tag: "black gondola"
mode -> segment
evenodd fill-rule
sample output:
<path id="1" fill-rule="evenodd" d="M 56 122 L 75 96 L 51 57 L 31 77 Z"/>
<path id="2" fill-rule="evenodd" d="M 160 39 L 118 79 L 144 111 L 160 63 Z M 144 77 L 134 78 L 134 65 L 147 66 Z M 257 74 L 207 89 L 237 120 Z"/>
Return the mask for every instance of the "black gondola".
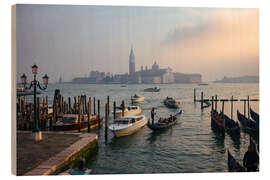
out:
<path id="1" fill-rule="evenodd" d="M 256 125 L 256 122 L 247 118 L 237 110 L 237 113 L 238 119 L 242 125 L 244 129 L 254 132 L 257 132 L 258 130 L 258 125 Z"/>
<path id="2" fill-rule="evenodd" d="M 259 114 L 258 114 L 250 108 L 250 114 L 253 120 L 258 121 L 259 121 Z"/>
<path id="3" fill-rule="evenodd" d="M 240 128 L 239 124 L 230 118 L 226 115 L 224 113 L 225 126 L 226 132 L 231 135 L 239 135 L 240 137 Z"/>
<path id="4" fill-rule="evenodd" d="M 233 156 L 231 154 L 229 150 L 228 151 L 228 168 L 229 172 L 244 172 L 246 171 L 244 167 L 237 162 Z"/>
<path id="5" fill-rule="evenodd" d="M 250 136 L 250 144 L 255 152 L 256 152 L 259 157 L 258 144 L 257 146 L 253 138 Z"/>
<path id="6" fill-rule="evenodd" d="M 148 128 L 149 128 L 154 131 L 159 130 L 161 130 L 169 127 L 175 124 L 177 120 L 178 116 L 180 116 L 182 114 L 182 110 L 181 109 L 178 113 L 173 116 L 166 119 L 159 120 L 159 122 L 152 124 L 148 121 L 148 125 L 147 123 Z"/>

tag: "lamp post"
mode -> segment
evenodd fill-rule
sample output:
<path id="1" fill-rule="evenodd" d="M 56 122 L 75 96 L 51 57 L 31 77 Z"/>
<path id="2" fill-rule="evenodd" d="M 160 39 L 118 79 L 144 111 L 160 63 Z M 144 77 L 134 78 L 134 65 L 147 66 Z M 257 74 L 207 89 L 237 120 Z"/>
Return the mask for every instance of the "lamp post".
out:
<path id="1" fill-rule="evenodd" d="M 45 90 L 47 87 L 49 77 L 48 77 L 46 73 L 43 77 L 43 81 L 44 87 L 41 86 L 39 81 L 36 80 L 36 76 L 38 71 L 38 67 L 35 63 L 32 67 L 32 73 L 34 76 L 34 80 L 30 82 L 30 85 L 28 86 L 26 85 L 27 81 L 27 77 L 24 73 L 21 77 L 21 81 L 24 86 L 25 89 L 31 89 L 33 86 L 34 94 L 34 126 L 32 130 L 34 134 L 34 137 L 35 141 L 39 141 L 42 140 L 42 135 L 40 129 L 39 131 L 37 116 L 37 112 L 36 95 L 37 87 L 41 90 Z"/>

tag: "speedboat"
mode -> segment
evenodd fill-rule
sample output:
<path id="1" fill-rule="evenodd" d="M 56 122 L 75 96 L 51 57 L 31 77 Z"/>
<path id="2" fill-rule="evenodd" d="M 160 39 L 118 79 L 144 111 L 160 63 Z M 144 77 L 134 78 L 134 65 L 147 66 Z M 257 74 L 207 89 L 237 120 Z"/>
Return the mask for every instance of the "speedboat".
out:
<path id="1" fill-rule="evenodd" d="M 131 96 L 131 99 L 132 103 L 136 103 L 143 102 L 144 101 L 144 97 L 142 96 L 140 96 L 135 94 L 134 96 Z"/>
<path id="2" fill-rule="evenodd" d="M 142 111 L 142 109 L 138 106 L 129 106 L 125 108 L 124 111 L 124 116 L 133 116 L 140 115 Z M 116 118 L 123 116 L 122 115 L 122 107 L 116 107 L 116 114 L 115 112 Z M 114 113 L 112 110 L 112 114 Z"/>
<path id="3" fill-rule="evenodd" d="M 178 108 L 180 104 L 180 102 L 178 102 L 171 97 L 167 97 L 163 102 L 165 106 L 167 106 L 169 108 Z"/>
<path id="4" fill-rule="evenodd" d="M 153 88 L 147 88 L 143 90 L 146 92 L 159 92 L 160 90 L 160 88 L 155 87 Z"/>
<path id="5" fill-rule="evenodd" d="M 147 124 L 147 119 L 144 115 L 140 115 L 138 116 L 126 116 L 116 119 L 113 124 L 110 125 L 109 128 L 115 135 L 117 137 L 125 136 L 130 135 L 136 132 L 140 129 Z"/>

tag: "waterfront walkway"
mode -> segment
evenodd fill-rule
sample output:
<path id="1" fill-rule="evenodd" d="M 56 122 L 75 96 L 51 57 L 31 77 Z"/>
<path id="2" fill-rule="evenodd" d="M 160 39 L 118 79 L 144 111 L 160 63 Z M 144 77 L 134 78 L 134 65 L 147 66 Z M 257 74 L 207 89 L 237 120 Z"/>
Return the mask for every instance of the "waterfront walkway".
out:
<path id="1" fill-rule="evenodd" d="M 93 133 L 71 133 L 49 132 L 42 132 L 43 140 L 36 143 L 32 140 L 31 132 L 19 131 L 17 133 L 17 175 L 43 175 L 56 174 L 69 167 L 72 162 L 76 161 L 78 157 L 87 151 L 92 148 L 96 148 L 97 135 Z"/>

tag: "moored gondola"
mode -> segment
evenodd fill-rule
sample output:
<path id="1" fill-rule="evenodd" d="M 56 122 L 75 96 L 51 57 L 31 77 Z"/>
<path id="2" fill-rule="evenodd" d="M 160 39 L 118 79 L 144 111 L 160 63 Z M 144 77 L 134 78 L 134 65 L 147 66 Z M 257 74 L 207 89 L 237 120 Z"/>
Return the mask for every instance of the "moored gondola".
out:
<path id="1" fill-rule="evenodd" d="M 256 152 L 259 157 L 259 153 L 258 148 L 260 146 L 256 145 L 256 144 L 253 138 L 250 136 L 250 144 L 255 152 Z"/>
<path id="2" fill-rule="evenodd" d="M 161 117 L 157 123 L 153 123 L 152 125 L 149 120 L 147 125 L 148 127 L 149 128 L 154 131 L 165 129 L 175 124 L 177 121 L 178 115 L 179 117 L 182 113 L 182 111 L 181 109 L 178 113 L 173 116 L 172 116 L 168 118 L 162 119 Z"/>
<path id="3" fill-rule="evenodd" d="M 252 132 L 258 132 L 259 128 L 258 129 L 258 125 L 256 125 L 256 122 L 247 118 L 237 110 L 237 113 L 238 119 L 242 125 L 244 129 Z"/>
<path id="4" fill-rule="evenodd" d="M 236 122 L 230 118 L 226 115 L 224 113 L 225 126 L 226 132 L 230 135 L 235 135 L 240 136 L 240 127 L 238 123 L 239 122 Z"/>
<path id="5" fill-rule="evenodd" d="M 211 126 L 220 132 L 222 132 L 222 134 L 225 133 L 225 123 L 224 118 L 222 114 L 223 113 L 218 113 L 216 110 L 212 110 L 211 113 Z"/>
<path id="6" fill-rule="evenodd" d="M 259 121 L 259 114 L 258 114 L 250 108 L 250 114 L 252 119 L 256 121 Z"/>
<path id="7" fill-rule="evenodd" d="M 230 151 L 228 149 L 228 171 L 231 172 L 244 172 L 246 171 L 244 167 L 237 162 L 235 158 L 231 155 Z"/>

